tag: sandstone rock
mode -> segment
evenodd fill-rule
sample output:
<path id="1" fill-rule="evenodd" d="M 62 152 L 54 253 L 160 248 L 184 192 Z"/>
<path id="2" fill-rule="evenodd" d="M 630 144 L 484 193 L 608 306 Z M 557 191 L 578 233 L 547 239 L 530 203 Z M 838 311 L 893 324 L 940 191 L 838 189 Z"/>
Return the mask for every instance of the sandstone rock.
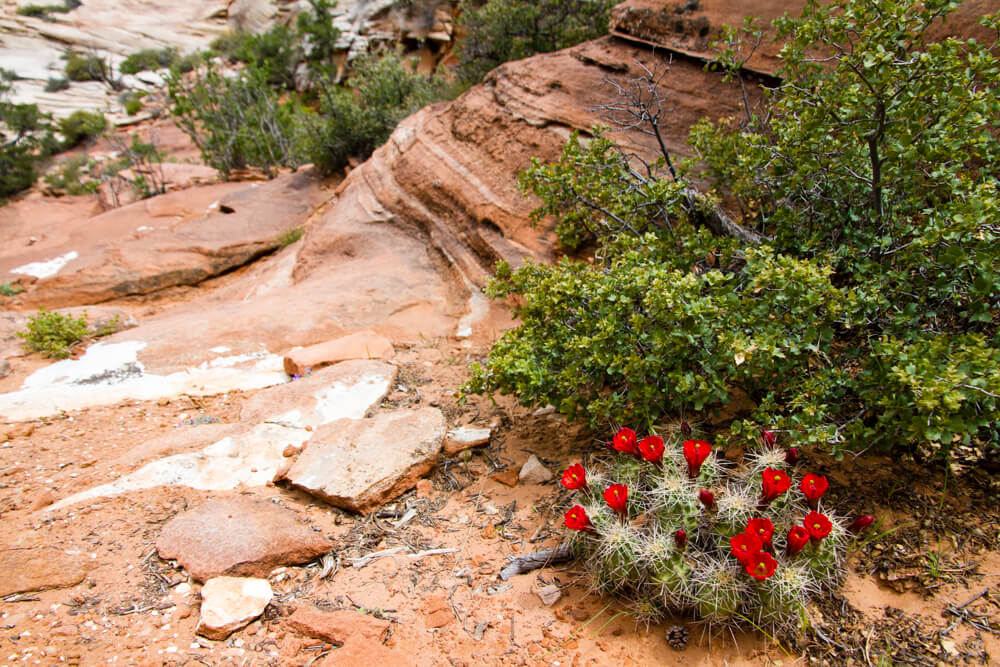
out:
<path id="1" fill-rule="evenodd" d="M 491 479 L 510 487 L 514 487 L 517 486 L 519 479 L 519 471 L 512 469 L 502 471 L 491 475 Z"/>
<path id="2" fill-rule="evenodd" d="M 492 433 L 492 429 L 488 428 L 479 428 L 464 426 L 452 430 L 447 433 L 444 443 L 444 452 L 446 456 L 451 456 L 468 449 L 489 443 Z"/>
<path id="3" fill-rule="evenodd" d="M 68 555 L 61 549 L 46 547 L 20 548 L 0 550 L 0 597 L 22 592 L 64 588 L 78 584 L 86 577 L 86 571 L 80 555 Z"/>
<path id="4" fill-rule="evenodd" d="M 397 649 L 392 649 L 378 642 L 369 640 L 370 641 L 352 641 L 333 651 L 321 661 L 317 663 L 318 667 L 367 667 L 371 666 L 386 667 L 411 667 L 414 663 L 414 657 Z"/>
<path id="5" fill-rule="evenodd" d="M 307 562 L 330 550 L 333 546 L 325 537 L 298 522 L 297 513 L 268 502 L 262 502 L 243 497 L 237 497 L 207 502 L 177 516 L 164 526 L 156 545 L 161 558 L 176 560 L 199 582 L 223 575 L 264 577 L 275 567 Z"/>
<path id="6" fill-rule="evenodd" d="M 221 640 L 226 638 L 233 632 L 247 625 L 263 613 L 274 595 L 267 579 L 232 577 L 217 577 L 207 581 L 201 591 L 202 597 L 201 611 L 196 633 L 210 639 Z"/>
<path id="7" fill-rule="evenodd" d="M 552 584 L 541 587 L 535 591 L 536 594 L 545 606 L 551 606 L 557 602 L 561 597 L 562 593 L 559 587 L 553 584 Z"/>
<path id="8" fill-rule="evenodd" d="M 300 454 L 285 477 L 292 485 L 320 497 L 336 506 L 359 512 L 365 512 L 413 487 L 417 480 L 434 466 L 441 450 L 445 427 L 444 417 L 437 408 L 423 408 L 418 410 L 401 410 L 377 413 L 374 417 L 360 420 L 341 420 L 319 427 L 315 432 L 306 451 Z"/>
<path id="9" fill-rule="evenodd" d="M 416 494 L 418 498 L 429 498 L 433 493 L 433 483 L 428 479 L 422 479 L 417 481 L 416 486 Z"/>
<path id="10" fill-rule="evenodd" d="M 533 453 L 523 465 L 519 473 L 519 482 L 527 484 L 541 484 L 550 480 L 553 478 L 553 473 L 547 468 L 541 462 Z"/>
<path id="11" fill-rule="evenodd" d="M 339 645 L 360 640 L 371 641 L 381 641 L 389 629 L 390 623 L 370 615 L 348 610 L 342 610 L 329 612 L 321 611 L 310 606 L 299 606 L 285 622 L 293 629 L 307 636 Z"/>
<path id="12" fill-rule="evenodd" d="M 371 331 L 363 331 L 305 348 L 291 351 L 284 359 L 285 372 L 290 375 L 304 375 L 308 369 L 314 371 L 331 364 L 343 361 L 357 359 L 391 359 L 394 355 L 392 341 Z"/>

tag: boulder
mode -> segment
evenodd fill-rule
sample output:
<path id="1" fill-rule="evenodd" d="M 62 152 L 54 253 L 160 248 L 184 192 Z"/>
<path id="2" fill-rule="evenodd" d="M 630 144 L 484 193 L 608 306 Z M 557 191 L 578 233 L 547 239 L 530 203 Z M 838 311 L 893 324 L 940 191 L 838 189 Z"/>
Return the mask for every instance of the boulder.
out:
<path id="1" fill-rule="evenodd" d="M 22 592 L 55 589 L 73 586 L 81 582 L 87 574 L 81 556 L 67 554 L 64 550 L 50 547 L 38 547 L 36 548 L 16 548 L 0 550 L 0 597 Z"/>
<path id="2" fill-rule="evenodd" d="M 217 577 L 207 581 L 201 591 L 202 599 L 200 617 L 195 633 L 210 639 L 219 640 L 225 639 L 232 633 L 244 627 L 261 615 L 273 597 L 273 592 L 267 579 L 232 577 Z"/>
<path id="3" fill-rule="evenodd" d="M 299 514 L 274 504 L 240 497 L 208 501 L 177 516 L 164 526 L 156 545 L 161 558 L 177 560 L 195 580 L 204 581 L 221 575 L 263 577 L 276 567 L 309 562 L 334 547 L 327 538 L 298 522 Z"/>
<path id="4" fill-rule="evenodd" d="M 390 627 L 390 623 L 370 615 L 354 611 L 342 610 L 328 612 L 319 610 L 310 606 L 299 606 L 285 622 L 294 630 L 309 637 L 325 641 L 337 645 L 360 640 L 371 641 L 381 641 Z"/>
<path id="5" fill-rule="evenodd" d="M 291 485 L 319 497 L 336 506 L 359 512 L 366 512 L 413 487 L 418 479 L 428 472 L 437 462 L 446 428 L 443 414 L 437 408 L 423 408 L 416 410 L 401 410 L 377 413 L 374 417 L 358 420 L 340 420 L 318 428 L 305 451 L 301 453 L 284 477 Z"/>
<path id="6" fill-rule="evenodd" d="M 553 474 L 533 453 L 523 465 L 518 476 L 520 482 L 527 484 L 541 484 L 549 481 L 553 478 Z"/>
<path id="7" fill-rule="evenodd" d="M 346 360 L 367 359 L 391 359 L 394 355 L 393 345 L 390 340 L 371 331 L 362 331 L 304 348 L 293 350 L 284 358 L 284 370 L 289 375 L 303 375 L 309 370 L 314 371 L 325 366 Z"/>

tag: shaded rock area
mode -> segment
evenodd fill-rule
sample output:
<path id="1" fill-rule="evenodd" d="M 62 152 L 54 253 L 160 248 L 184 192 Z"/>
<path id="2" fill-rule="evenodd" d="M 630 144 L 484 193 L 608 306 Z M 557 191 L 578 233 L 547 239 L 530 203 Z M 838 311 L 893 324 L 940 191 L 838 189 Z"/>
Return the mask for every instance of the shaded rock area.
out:
<path id="1" fill-rule="evenodd" d="M 23 592 L 63 588 L 76 585 L 84 579 L 87 571 L 80 553 L 68 554 L 62 549 L 43 547 L 34 548 L 13 548 L 0 550 L 0 597 Z"/>
<path id="2" fill-rule="evenodd" d="M 325 425 L 317 430 L 305 451 L 301 453 L 283 478 L 292 485 L 319 497 L 336 506 L 358 512 L 366 512 L 415 486 L 416 481 L 433 467 L 441 450 L 445 427 L 444 417 L 437 408 L 422 408 L 418 410 L 402 410 L 378 413 L 374 417 L 361 420 L 342 420 Z"/>
<path id="3" fill-rule="evenodd" d="M 277 566 L 308 562 L 333 548 L 329 540 L 297 521 L 297 513 L 270 503 L 240 497 L 207 502 L 174 518 L 164 526 L 157 541 L 160 558 L 177 560 L 198 582 L 222 575 L 254 577 L 264 577 Z"/>
<path id="4" fill-rule="evenodd" d="M 217 577 L 207 581 L 201 591 L 202 600 L 196 633 L 210 639 L 221 640 L 247 625 L 262 614 L 273 597 L 272 589 L 267 579 L 235 577 Z"/>

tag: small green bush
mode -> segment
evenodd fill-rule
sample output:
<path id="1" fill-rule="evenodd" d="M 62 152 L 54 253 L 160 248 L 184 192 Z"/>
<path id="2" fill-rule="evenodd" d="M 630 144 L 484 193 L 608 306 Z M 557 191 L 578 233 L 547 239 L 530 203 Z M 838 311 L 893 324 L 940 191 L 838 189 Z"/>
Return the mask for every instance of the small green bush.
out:
<path id="1" fill-rule="evenodd" d="M 50 77 L 47 82 L 44 88 L 45 92 L 51 93 L 58 92 L 68 89 L 70 86 L 69 80 L 63 77 Z"/>
<path id="2" fill-rule="evenodd" d="M 15 13 L 18 15 L 36 18 L 44 18 L 48 16 L 50 12 L 54 10 L 54 7 L 33 4 L 29 4 L 18 8 Z"/>
<path id="3" fill-rule="evenodd" d="M 304 229 L 301 227 L 296 227 L 288 230 L 280 235 L 277 240 L 280 248 L 283 248 L 296 242 L 301 239 L 304 234 Z"/>
<path id="4" fill-rule="evenodd" d="M 64 148 L 70 148 L 75 147 L 87 139 L 100 135 L 107 127 L 107 119 L 99 112 L 90 112 L 78 110 L 58 122 L 58 128 L 64 139 Z"/>
<path id="5" fill-rule="evenodd" d="M 0 199 L 32 186 L 37 177 L 36 162 L 52 153 L 58 146 L 58 142 L 53 138 L 49 118 L 33 104 L 17 104 L 10 102 L 7 96 L 9 86 L 0 82 Z"/>
<path id="6" fill-rule="evenodd" d="M 299 37 L 292 28 L 279 24 L 267 32 L 259 34 L 235 32 L 221 36 L 211 43 L 212 49 L 232 62 L 252 65 L 262 74 L 269 85 L 293 91 L 295 87 L 295 72 L 299 63 L 304 60 L 304 52 Z"/>
<path id="7" fill-rule="evenodd" d="M 99 57 L 95 56 L 82 56 L 71 53 L 64 67 L 64 72 L 69 80 L 78 82 L 89 81 L 95 81 L 104 82 L 110 80 L 111 73 L 109 67 L 105 61 Z"/>
<path id="8" fill-rule="evenodd" d="M 85 155 L 71 157 L 64 161 L 57 171 L 45 175 L 44 180 L 47 186 L 56 194 L 64 193 L 70 195 L 79 195 L 96 193 L 99 184 L 94 180 L 85 180 L 85 173 L 89 171 L 92 165 Z"/>
<path id="9" fill-rule="evenodd" d="M 15 334 L 24 340 L 24 346 L 31 351 L 40 353 L 44 356 L 62 359 L 70 355 L 72 347 L 84 339 L 89 332 L 85 314 L 78 318 L 40 308 L 37 314 L 30 319 L 27 325 L 27 331 Z"/>
<path id="10" fill-rule="evenodd" d="M 178 63 L 181 57 L 175 48 L 165 48 L 161 49 L 145 49 L 127 56 L 119 66 L 121 72 L 127 74 L 135 74 L 139 72 L 169 68 Z"/>
<path id="11" fill-rule="evenodd" d="M 128 115 L 133 116 L 137 114 L 142 110 L 144 106 L 140 98 L 130 97 L 124 104 L 124 109 Z"/>
<path id="12" fill-rule="evenodd" d="M 24 291 L 24 288 L 18 284 L 7 282 L 0 284 L 0 295 L 8 297 L 12 297 Z"/>

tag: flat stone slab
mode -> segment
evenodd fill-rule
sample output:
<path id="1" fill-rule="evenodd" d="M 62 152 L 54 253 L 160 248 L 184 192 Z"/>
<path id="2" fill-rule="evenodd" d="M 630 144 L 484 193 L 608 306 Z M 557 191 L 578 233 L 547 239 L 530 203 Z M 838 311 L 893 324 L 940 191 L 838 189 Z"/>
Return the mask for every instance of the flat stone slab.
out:
<path id="1" fill-rule="evenodd" d="M 439 409 L 422 408 L 417 410 L 401 410 L 377 413 L 374 417 L 358 420 L 342 420 L 322 426 L 316 431 L 308 446 L 283 477 L 292 485 L 319 497 L 336 506 L 359 512 L 366 512 L 408 490 L 437 463 L 446 429 L 445 420 Z"/>
<path id="2" fill-rule="evenodd" d="M 309 562 L 334 547 L 327 538 L 298 522 L 298 515 L 293 511 L 274 504 L 241 497 L 206 502 L 176 517 L 165 525 L 157 542 L 160 558 L 177 560 L 195 580 L 204 581 L 222 575 L 264 577 L 276 567 Z"/>
<path id="3" fill-rule="evenodd" d="M 210 639 L 221 640 L 248 624 L 261 615 L 273 597 L 273 592 L 267 579 L 231 577 L 217 577 L 207 581 L 202 589 L 201 594 L 203 599 L 196 633 Z"/>
<path id="4" fill-rule="evenodd" d="M 390 623 L 370 615 L 351 610 L 323 611 L 308 605 L 297 607 L 286 622 L 292 629 L 306 636 L 326 641 L 336 645 L 342 645 L 349 641 L 380 641 L 389 630 Z"/>
<path id="5" fill-rule="evenodd" d="M 80 556 L 71 555 L 60 549 L 48 547 L 18 548 L 0 550 L 0 597 L 23 592 L 63 588 L 76 585 L 85 578 L 86 572 Z"/>
<path id="6" fill-rule="evenodd" d="M 285 372 L 289 375 L 303 375 L 309 370 L 314 371 L 325 366 L 342 361 L 362 359 L 370 360 L 379 359 L 391 359 L 394 355 L 393 343 L 387 338 L 372 331 L 362 331 L 304 348 L 294 350 L 284 357 L 283 363 Z"/>
<path id="7" fill-rule="evenodd" d="M 492 435 L 492 429 L 487 427 L 479 428 L 468 426 L 464 426 L 449 431 L 444 442 L 444 452 L 448 457 L 471 448 L 483 445 L 488 444 Z"/>

